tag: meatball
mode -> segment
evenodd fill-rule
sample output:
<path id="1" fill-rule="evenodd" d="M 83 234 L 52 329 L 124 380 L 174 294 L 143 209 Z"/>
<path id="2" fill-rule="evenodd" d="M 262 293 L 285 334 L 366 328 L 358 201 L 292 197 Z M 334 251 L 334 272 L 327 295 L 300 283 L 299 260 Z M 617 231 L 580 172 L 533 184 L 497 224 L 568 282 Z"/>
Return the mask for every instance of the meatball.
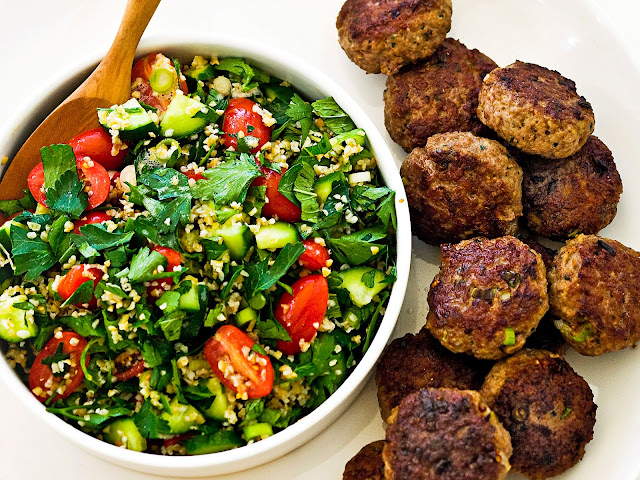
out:
<path id="1" fill-rule="evenodd" d="M 575 83 L 556 72 L 534 64 L 518 61 L 510 66 L 492 71 L 485 79 L 479 94 L 478 118 L 508 143 L 527 153 L 553 159 L 566 158 L 576 153 L 584 144 L 594 128 L 595 120 L 591 105 L 582 97 L 577 94 Z"/>
<path id="2" fill-rule="evenodd" d="M 440 270 L 432 282 L 428 297 L 430 309 L 426 325 L 433 335 L 448 349 L 457 353 L 469 353 L 482 359 L 499 359 L 520 349 L 548 309 L 546 269 L 540 255 L 515 237 L 507 236 L 494 239 L 477 238 L 454 244 L 441 245 L 442 255 Z"/>
<path id="3" fill-rule="evenodd" d="M 447 242 L 455 242 L 476 236 L 495 237 L 516 232 L 518 218 L 522 215 L 521 192 L 522 170 L 499 142 L 478 137 L 470 133 L 453 132 L 435 135 L 428 140 L 426 147 L 413 150 L 402 164 L 401 171 L 409 203 L 413 233 L 425 242 L 438 245 Z"/>
<path id="4" fill-rule="evenodd" d="M 531 248 L 540 254 L 546 267 L 547 271 L 551 268 L 556 251 L 544 245 L 543 245 L 532 237 L 525 238 L 520 239 Z"/>
<path id="5" fill-rule="evenodd" d="M 337 18 L 336 25 L 341 46 L 350 60 L 369 73 L 395 74 L 403 65 L 431 56 L 444 39 L 451 28 L 452 0 L 347 0 L 342 7 Z"/>
<path id="6" fill-rule="evenodd" d="M 616 215 L 618 202 L 622 191 L 622 183 L 611 152 L 601 140 L 594 136 L 590 136 L 584 146 L 575 154 L 567 159 L 557 160 L 542 159 L 529 156 L 517 158 L 524 172 L 523 183 L 523 203 L 525 216 L 528 227 L 533 231 L 543 236 L 553 238 L 565 238 L 577 232 L 588 234 L 595 234 L 610 223 Z"/>
<path id="7" fill-rule="evenodd" d="M 477 392 L 465 390 L 445 389 L 423 389 L 409 395 L 395 408 L 386 432 L 386 440 L 383 455 L 387 480 L 492 480 L 503 479 L 510 469 L 509 460 L 512 450 L 509 435 L 491 410 L 486 406 Z"/>
<path id="8" fill-rule="evenodd" d="M 346 465 L 343 475 L 343 480 L 384 480 L 384 463 L 382 457 L 382 453 L 385 442 L 382 440 L 371 443 L 362 448 Z"/>
<path id="9" fill-rule="evenodd" d="M 614 240 L 604 238 L 593 235 L 578 235 L 558 251 L 549 274 L 551 312 L 559 318 L 556 324 L 567 341 L 575 350 L 584 355 L 597 356 L 605 353 L 623 349 L 640 341 L 640 260 L 639 253 Z"/>
<path id="10" fill-rule="evenodd" d="M 447 38 L 431 57 L 424 61 L 404 68 L 394 75 L 388 77 L 384 94 L 385 110 L 385 125 L 392 139 L 408 152 L 417 147 L 422 147 L 427 143 L 427 139 L 434 134 L 457 131 L 469 131 L 477 135 L 487 136 L 493 133 L 478 120 L 476 113 L 478 102 L 478 95 L 484 76 L 498 66 L 491 59 L 475 49 L 470 50 L 457 40 Z"/>
<path id="11" fill-rule="evenodd" d="M 513 447 L 513 454 L 510 460 L 513 469 L 535 480 L 559 475 L 577 463 L 585 454 L 585 446 L 592 438 L 597 408 L 589 385 L 562 357 L 546 351 L 525 349 L 511 357 L 497 363 L 490 372 L 480 392 L 482 397 L 493 410 L 510 434 Z"/>
<path id="12" fill-rule="evenodd" d="M 408 334 L 391 342 L 384 351 L 377 366 L 376 375 L 377 394 L 383 420 L 387 420 L 393 408 L 397 406 L 405 396 L 426 387 L 437 388 L 443 387 L 474 390 L 480 387 L 489 368 L 485 368 L 475 358 L 464 355 L 457 355 L 444 348 L 427 330 L 423 329 L 417 334 Z"/>

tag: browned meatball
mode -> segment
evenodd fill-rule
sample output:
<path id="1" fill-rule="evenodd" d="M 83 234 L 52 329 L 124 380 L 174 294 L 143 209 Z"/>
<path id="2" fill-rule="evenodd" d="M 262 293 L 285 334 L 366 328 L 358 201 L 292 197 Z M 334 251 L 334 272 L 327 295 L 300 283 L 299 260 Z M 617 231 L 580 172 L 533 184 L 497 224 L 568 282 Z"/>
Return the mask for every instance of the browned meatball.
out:
<path id="1" fill-rule="evenodd" d="M 543 236 L 553 238 L 564 238 L 576 233 L 595 234 L 610 223 L 616 215 L 618 202 L 622 191 L 622 183 L 611 152 L 604 143 L 594 136 L 590 136 L 584 146 L 574 155 L 566 159 L 551 160 L 528 156 L 519 157 L 518 161 L 523 169 L 523 202 L 526 221 L 531 230 Z"/>
<path id="2" fill-rule="evenodd" d="M 430 309 L 426 325 L 433 335 L 448 349 L 457 353 L 469 353 L 482 359 L 499 359 L 520 349 L 548 309 L 547 283 L 545 266 L 539 254 L 514 237 L 506 236 L 493 239 L 476 238 L 455 244 L 445 244 L 441 246 L 442 258 L 440 270 L 432 282 L 428 297 Z"/>
<path id="3" fill-rule="evenodd" d="M 470 50 L 457 40 L 447 38 L 431 57 L 414 65 L 407 66 L 394 75 L 388 77 L 384 94 L 385 110 L 385 125 L 392 139 L 408 152 L 417 147 L 422 147 L 427 143 L 427 139 L 434 134 L 457 131 L 469 131 L 477 135 L 488 136 L 491 131 L 478 120 L 476 113 L 478 102 L 478 95 L 484 76 L 498 66 L 491 59 L 475 49 Z"/>
<path id="4" fill-rule="evenodd" d="M 577 94 L 575 83 L 556 72 L 534 64 L 517 62 L 504 68 L 493 70 L 485 79 L 479 94 L 478 118 L 510 144 L 527 153 L 555 159 L 568 157 L 576 153 L 584 144 L 594 128 L 595 120 L 591 105 L 582 97 Z"/>
<path id="5" fill-rule="evenodd" d="M 546 351 L 526 349 L 496 364 L 490 372 L 480 393 L 510 433 L 513 447 L 513 454 L 510 460 L 513 469 L 522 473 L 532 479 L 537 480 L 559 475 L 577 463 L 585 454 L 585 445 L 592 439 L 597 406 L 593 403 L 593 395 L 587 382 L 561 357 Z"/>
<path id="6" fill-rule="evenodd" d="M 417 334 L 408 334 L 391 342 L 384 351 L 377 366 L 376 375 L 377 394 L 383 420 L 387 420 L 393 408 L 397 406 L 405 396 L 426 387 L 437 388 L 443 387 L 474 390 L 479 388 L 490 366 L 481 365 L 479 361 L 466 355 L 456 355 L 445 348 L 424 328 Z"/>
<path id="7" fill-rule="evenodd" d="M 522 215 L 521 192 L 522 170 L 499 142 L 478 137 L 470 133 L 453 132 L 431 136 L 425 148 L 419 148 L 412 151 L 402 164 L 401 171 L 407 194 L 410 209 L 413 233 L 426 243 L 435 244 L 458 241 L 476 236 L 495 237 L 516 232 L 518 218 Z"/>
<path id="8" fill-rule="evenodd" d="M 525 238 L 520 239 L 531 248 L 540 254 L 546 267 L 547 271 L 551 268 L 556 251 L 544 245 L 543 245 L 532 237 Z"/>
<path id="9" fill-rule="evenodd" d="M 394 74 L 404 65 L 430 56 L 442 42 L 451 28 L 452 0 L 347 0 L 342 7 L 336 21 L 340 44 L 347 55 L 355 64 L 369 73 Z"/>
<path id="10" fill-rule="evenodd" d="M 422 389 L 406 397 L 394 411 L 386 432 L 386 442 L 383 452 L 386 480 L 494 480 L 503 479 L 510 469 L 509 460 L 512 451 L 509 435 L 491 410 L 486 406 L 477 392 L 451 389 Z"/>
<path id="11" fill-rule="evenodd" d="M 382 440 L 371 443 L 362 448 L 346 465 L 343 475 L 343 480 L 384 480 L 384 463 L 382 457 L 382 453 L 385 442 Z"/>
<path id="12" fill-rule="evenodd" d="M 593 235 L 579 235 L 574 239 L 570 240 L 557 254 L 549 274 L 551 312 L 561 319 L 555 323 L 567 341 L 575 350 L 584 355 L 595 356 L 622 349 L 640 342 L 640 260 L 639 253 L 614 240 L 604 238 Z"/>

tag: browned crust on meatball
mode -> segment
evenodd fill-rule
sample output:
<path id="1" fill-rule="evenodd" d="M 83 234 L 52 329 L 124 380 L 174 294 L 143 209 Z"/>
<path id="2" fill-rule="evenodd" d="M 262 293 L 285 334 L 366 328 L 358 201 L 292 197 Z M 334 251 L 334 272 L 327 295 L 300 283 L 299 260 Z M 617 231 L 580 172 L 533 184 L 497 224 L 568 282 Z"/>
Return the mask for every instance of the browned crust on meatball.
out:
<path id="1" fill-rule="evenodd" d="M 585 445 L 592 439 L 597 407 L 593 401 L 593 395 L 587 382 L 561 357 L 546 351 L 526 349 L 507 359 L 497 363 L 490 372 L 480 392 L 483 398 L 494 411 L 510 434 L 513 447 L 513 454 L 510 460 L 513 468 L 534 480 L 538 480 L 559 475 L 580 461 L 585 452 Z"/>
<path id="2" fill-rule="evenodd" d="M 517 61 L 508 67 L 496 69 L 487 75 L 479 94 L 478 118 L 510 144 L 527 153 L 554 159 L 569 157 L 577 152 L 584 144 L 594 128 L 595 120 L 592 108 L 585 98 L 577 94 L 575 83 L 556 72 L 534 64 Z"/>
<path id="3" fill-rule="evenodd" d="M 489 368 L 476 359 L 465 355 L 457 355 L 444 348 L 425 328 L 417 334 L 408 334 L 391 342 L 386 348 L 381 357 L 376 370 L 377 395 L 382 417 L 386 421 L 390 415 L 392 409 L 398 405 L 404 397 L 423 388 L 453 388 L 475 390 L 480 387 Z"/>
<path id="4" fill-rule="evenodd" d="M 516 232 L 518 218 L 522 215 L 521 192 L 522 170 L 499 142 L 478 137 L 468 132 L 453 132 L 431 136 L 425 148 L 416 149 L 402 162 L 401 173 L 405 186 L 410 209 L 413 233 L 426 243 L 435 244 L 458 241 L 476 236 L 495 237 Z"/>
<path id="5" fill-rule="evenodd" d="M 553 238 L 565 238 L 575 233 L 595 234 L 608 225 L 616 215 L 618 202 L 622 191 L 622 183 L 611 152 L 604 143 L 592 135 L 576 154 L 566 159 L 552 160 L 528 156 L 519 157 L 518 161 L 524 171 L 523 184 L 523 201 L 527 225 L 533 231 L 543 236 Z"/>
<path id="6" fill-rule="evenodd" d="M 497 67 L 494 61 L 476 49 L 470 50 L 457 40 L 448 37 L 431 57 L 414 65 L 407 66 L 394 75 L 388 77 L 384 94 L 385 107 L 384 111 L 385 125 L 392 139 L 408 152 L 417 147 L 422 147 L 427 143 L 427 139 L 434 134 L 457 131 L 468 131 L 481 136 L 491 135 L 490 130 L 479 121 L 476 114 L 478 103 L 478 94 L 484 78 L 488 73 Z"/>
<path id="7" fill-rule="evenodd" d="M 511 454 L 511 446 L 509 435 L 492 412 L 484 403 L 477 392 L 451 389 L 422 389 L 406 397 L 394 411 L 391 424 L 387 427 L 384 456 L 386 480 L 492 480 L 503 479 L 509 470 L 509 458 Z"/>
<path id="8" fill-rule="evenodd" d="M 362 448 L 346 465 L 343 475 L 343 480 L 384 480 L 384 463 L 382 457 L 382 453 L 385 442 L 382 439 L 371 443 Z"/>
<path id="9" fill-rule="evenodd" d="M 442 260 L 439 272 L 433 280 L 428 296 L 430 310 L 425 324 L 432 334 L 448 349 L 457 353 L 469 353 L 482 359 L 499 359 L 520 349 L 548 309 L 546 269 L 540 255 L 515 237 L 507 236 L 494 239 L 477 238 L 454 244 L 441 245 Z"/>
<path id="10" fill-rule="evenodd" d="M 556 252 L 556 250 L 547 247 L 539 242 L 534 238 L 530 236 L 526 238 L 519 238 L 527 245 L 541 255 L 547 271 L 551 268 Z"/>
<path id="11" fill-rule="evenodd" d="M 369 73 L 377 73 L 394 74 L 404 65 L 430 56 L 443 41 L 451 27 L 452 0 L 347 0 L 342 7 L 336 21 L 340 45 L 350 59 L 357 65 Z"/>
<path id="12" fill-rule="evenodd" d="M 557 254 L 549 274 L 551 312 L 562 320 L 555 323 L 567 341 L 575 350 L 584 355 L 595 356 L 629 347 L 640 341 L 640 258 L 639 253 L 614 240 L 592 235 L 579 235 L 574 239 L 570 240 Z"/>

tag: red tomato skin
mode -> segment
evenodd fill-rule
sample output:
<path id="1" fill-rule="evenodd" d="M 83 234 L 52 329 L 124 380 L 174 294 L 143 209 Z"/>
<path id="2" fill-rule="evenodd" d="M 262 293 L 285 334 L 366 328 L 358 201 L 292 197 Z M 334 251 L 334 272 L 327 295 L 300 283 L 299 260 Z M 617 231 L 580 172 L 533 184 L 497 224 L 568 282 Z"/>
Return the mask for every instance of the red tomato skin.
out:
<path id="1" fill-rule="evenodd" d="M 167 266 L 165 271 L 173 271 L 174 268 L 181 265 L 181 257 L 180 253 L 170 248 L 158 245 L 151 246 L 151 251 L 156 251 L 162 255 L 167 259 Z M 160 297 L 165 290 L 164 285 L 173 285 L 173 277 L 168 277 L 151 281 L 151 285 L 147 289 L 147 294 L 156 297 Z"/>
<path id="2" fill-rule="evenodd" d="M 292 286 L 293 296 L 287 292 L 283 294 L 274 311 L 275 318 L 288 332 L 292 340 L 287 342 L 281 340 L 277 341 L 277 348 L 285 354 L 294 355 L 301 352 L 301 341 L 309 344 L 316 334 L 319 326 L 322 322 L 326 312 L 329 295 L 328 288 L 328 283 L 325 277 L 321 275 L 315 274 L 298 279 Z"/>
<path id="3" fill-rule="evenodd" d="M 223 133 L 222 138 L 226 147 L 232 147 L 237 151 L 237 137 L 229 134 L 237 135 L 241 130 L 245 136 L 250 136 L 258 138 L 258 146 L 249 151 L 254 154 L 260 150 L 264 144 L 270 140 L 272 128 L 265 125 L 260 114 L 252 110 L 257 103 L 246 98 L 233 98 L 229 100 L 227 109 L 225 111 L 222 127 Z M 252 132 L 247 131 L 250 124 L 253 128 Z"/>
<path id="4" fill-rule="evenodd" d="M 120 150 L 116 156 L 111 155 L 111 151 L 113 147 L 111 136 L 101 128 L 97 128 L 82 133 L 67 142 L 73 149 L 76 157 L 83 158 L 87 156 L 104 167 L 109 170 L 118 170 L 122 168 L 128 149 Z"/>
<path id="5" fill-rule="evenodd" d="M 153 90 L 149 82 L 149 79 L 155 67 L 156 62 L 160 62 L 163 55 L 160 53 L 152 53 L 143 57 L 136 62 L 133 67 L 131 77 L 132 84 L 136 85 L 132 90 L 140 92 L 139 100 L 152 107 L 159 109 L 164 112 L 175 94 L 175 90 L 164 94 L 159 94 Z M 185 95 L 189 92 L 185 80 L 179 80 L 179 87 Z"/>
<path id="6" fill-rule="evenodd" d="M 193 179 L 197 181 L 200 180 L 204 180 L 208 178 L 201 173 L 194 172 L 193 170 L 189 170 L 185 172 L 183 172 L 189 179 Z"/>
<path id="7" fill-rule="evenodd" d="M 88 281 L 93 281 L 94 289 L 102 277 L 103 273 L 102 270 L 87 264 L 73 266 L 60 281 L 58 285 L 58 293 L 65 301 L 72 296 L 79 286 Z M 88 309 L 95 309 L 97 305 L 97 301 L 93 294 L 91 300 L 88 304 Z M 81 306 L 81 304 L 76 304 L 76 306 Z"/>
<path id="8" fill-rule="evenodd" d="M 74 227 L 73 232 L 76 234 L 81 235 L 80 228 L 85 225 L 92 224 L 100 224 L 112 219 L 112 217 L 105 212 L 101 211 L 96 211 L 94 212 L 89 212 L 81 217 L 80 219 L 74 221 Z"/>
<path id="9" fill-rule="evenodd" d="M 316 243 L 314 239 L 306 239 L 303 243 L 305 250 L 298 260 L 301 266 L 310 270 L 319 270 L 327 266 L 327 262 L 331 259 L 329 253 L 325 246 Z"/>
<path id="10" fill-rule="evenodd" d="M 105 201 L 108 197 L 110 189 L 110 180 L 109 175 L 105 168 L 98 163 L 91 160 L 77 159 L 77 168 L 81 179 L 90 184 L 90 189 L 91 193 L 88 199 L 88 205 L 87 209 L 93 209 Z M 45 183 L 43 164 L 39 163 L 30 171 L 27 181 L 30 192 L 38 203 L 46 207 L 46 195 L 44 191 L 44 181 Z"/>
<path id="11" fill-rule="evenodd" d="M 122 372 L 115 374 L 115 378 L 119 381 L 125 381 L 138 376 L 145 371 L 144 360 L 140 360 L 128 369 Z"/>
<path id="12" fill-rule="evenodd" d="M 55 353 L 59 343 L 63 342 L 63 353 L 70 354 L 76 366 L 71 368 L 76 370 L 71 377 L 71 381 L 65 390 L 63 394 L 56 394 L 52 400 L 54 402 L 60 399 L 64 399 L 72 393 L 84 379 L 84 374 L 80 366 L 81 354 L 88 342 L 79 335 L 73 332 L 62 332 L 62 338 L 53 337 L 43 348 L 38 354 L 31 368 L 29 376 L 29 385 L 32 392 L 36 387 L 40 387 L 45 391 L 49 389 L 44 385 L 53 375 L 52 371 L 50 367 L 42 363 L 43 359 Z M 48 400 L 48 397 L 34 394 L 39 401 L 44 402 Z M 87 367 L 91 358 L 87 354 L 85 364 Z M 74 345 L 70 343 L 72 339 L 76 339 L 78 344 Z"/>
<path id="13" fill-rule="evenodd" d="M 261 214 L 265 217 L 273 217 L 277 216 L 280 220 L 293 223 L 301 221 L 301 209 L 278 191 L 279 183 L 283 175 L 270 169 L 261 166 L 260 169 L 265 176 L 259 177 L 252 182 L 251 186 L 259 186 L 266 185 L 266 193 L 265 195 L 268 200 L 263 207 Z M 283 169 L 283 173 L 287 170 Z"/>
<path id="14" fill-rule="evenodd" d="M 251 381 L 252 385 L 246 391 L 248 398 L 253 399 L 260 398 L 269 394 L 273 388 L 274 372 L 269 356 L 254 352 L 256 357 L 265 360 L 264 365 L 259 365 L 257 372 L 252 363 L 242 354 L 243 347 L 252 348 L 255 343 L 248 335 L 238 328 L 232 325 L 224 325 L 216 331 L 215 335 L 208 340 L 204 348 L 204 354 L 211 368 L 220 381 L 228 388 L 237 393 L 238 389 L 231 380 L 226 378 L 218 365 L 219 361 L 228 355 L 235 371 Z"/>

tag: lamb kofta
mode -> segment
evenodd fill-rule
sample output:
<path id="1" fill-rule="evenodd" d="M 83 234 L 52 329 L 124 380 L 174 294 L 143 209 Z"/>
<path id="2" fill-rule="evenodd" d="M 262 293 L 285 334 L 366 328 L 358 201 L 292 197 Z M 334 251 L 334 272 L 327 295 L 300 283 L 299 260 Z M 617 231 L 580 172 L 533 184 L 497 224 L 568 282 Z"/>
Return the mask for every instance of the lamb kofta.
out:
<path id="1" fill-rule="evenodd" d="M 384 462 L 382 458 L 382 452 L 385 444 L 384 440 L 378 440 L 371 443 L 362 448 L 346 465 L 343 475 L 343 480 L 385 480 L 384 467 Z"/>

